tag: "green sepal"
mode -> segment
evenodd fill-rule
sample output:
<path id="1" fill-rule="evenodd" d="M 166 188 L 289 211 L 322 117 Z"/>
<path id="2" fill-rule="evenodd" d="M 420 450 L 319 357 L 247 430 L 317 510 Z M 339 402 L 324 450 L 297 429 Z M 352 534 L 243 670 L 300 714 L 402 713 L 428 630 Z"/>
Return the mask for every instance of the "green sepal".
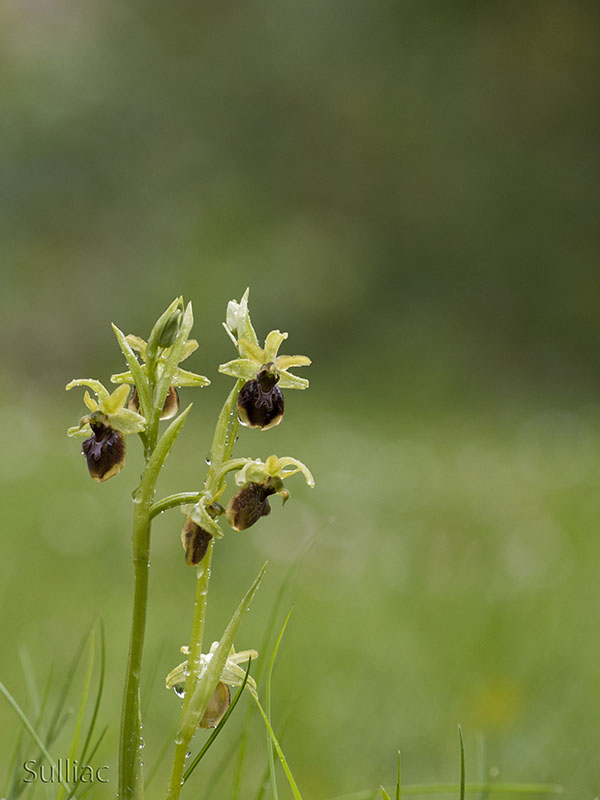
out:
<path id="1" fill-rule="evenodd" d="M 255 362 L 245 358 L 238 358 L 220 365 L 218 369 L 220 373 L 224 374 L 247 381 L 255 379 L 257 374 L 257 367 Z"/>
<path id="2" fill-rule="evenodd" d="M 183 369 L 178 367 L 175 371 L 172 380 L 171 385 L 178 387 L 205 387 L 210 385 L 210 380 L 206 377 Z"/>
<path id="3" fill-rule="evenodd" d="M 198 349 L 199 345 L 198 341 L 195 339 L 188 339 L 183 349 L 182 358 L 181 356 L 180 362 L 186 359 L 194 352 Z"/>
<path id="4" fill-rule="evenodd" d="M 114 414 L 107 415 L 110 426 L 126 435 L 140 433 L 146 429 L 146 419 L 131 409 L 123 408 Z"/>
<path id="5" fill-rule="evenodd" d="M 186 514 L 198 525 L 216 538 L 220 539 L 224 538 L 224 534 L 217 522 L 209 515 L 204 504 L 206 499 L 202 498 L 200 501 L 186 511 Z"/>
<path id="6" fill-rule="evenodd" d="M 258 345 L 243 337 L 238 339 L 238 343 L 240 354 L 245 357 L 261 366 L 265 363 L 265 354 L 263 349 L 258 346 Z"/>
<path id="7" fill-rule="evenodd" d="M 313 363 L 310 358 L 306 356 L 296 355 L 291 356 L 277 356 L 276 360 L 276 364 L 279 369 L 283 370 L 295 367 L 305 366 L 309 366 Z"/>
<path id="8" fill-rule="evenodd" d="M 128 334 L 126 337 L 127 342 L 129 343 L 132 349 L 140 353 L 140 355 L 143 361 L 146 361 L 147 343 L 145 340 L 140 337 L 133 334 Z"/>
<path id="9" fill-rule="evenodd" d="M 310 385 L 308 380 L 289 373 L 285 371 L 280 371 L 280 379 L 277 385 L 282 389 L 298 389 L 305 390 Z"/>
<path id="10" fill-rule="evenodd" d="M 230 301 L 227 306 L 225 327 L 232 340 L 236 346 L 239 339 L 244 338 L 258 346 L 258 340 L 254 329 L 251 322 L 248 306 L 249 288 L 247 288 L 239 303 L 234 300 Z"/>

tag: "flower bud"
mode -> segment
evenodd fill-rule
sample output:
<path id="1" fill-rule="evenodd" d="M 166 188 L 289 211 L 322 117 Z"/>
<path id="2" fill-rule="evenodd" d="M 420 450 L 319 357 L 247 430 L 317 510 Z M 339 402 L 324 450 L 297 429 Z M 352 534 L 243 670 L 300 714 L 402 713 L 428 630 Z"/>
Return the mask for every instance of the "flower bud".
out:
<path id="1" fill-rule="evenodd" d="M 181 539 L 185 552 L 186 563 L 192 567 L 200 563 L 206 554 L 212 535 L 198 525 L 188 516 L 181 533 Z"/>
<path id="2" fill-rule="evenodd" d="M 160 417 L 160 420 L 165 420 L 170 419 L 178 413 L 179 407 L 179 396 L 177 390 L 173 385 L 169 389 Z M 140 408 L 138 395 L 136 386 L 134 387 L 133 392 L 127 404 L 127 408 L 138 413 Z"/>
<path id="3" fill-rule="evenodd" d="M 248 528 L 255 524 L 263 516 L 267 516 L 271 510 L 270 505 L 267 498 L 278 491 L 269 480 L 263 483 L 249 482 L 242 487 L 230 500 L 226 510 L 226 518 L 230 526 L 235 530 L 240 531 Z"/>
<path id="4" fill-rule="evenodd" d="M 248 381 L 242 386 L 237 399 L 238 418 L 243 425 L 249 427 L 255 427 L 265 430 L 278 425 L 283 417 L 284 409 L 284 401 L 282 393 L 277 384 L 281 376 L 272 361 L 262 366 L 255 379 Z"/>
<path id="5" fill-rule="evenodd" d="M 125 440 L 122 433 L 98 421 L 89 420 L 93 435 L 82 443 L 82 451 L 86 458 L 88 468 L 90 475 L 95 481 L 102 482 L 117 474 L 123 467 L 125 463 Z"/>
<path id="6" fill-rule="evenodd" d="M 180 330 L 183 313 L 181 307 L 177 307 L 163 320 L 159 320 L 150 337 L 155 339 L 157 345 L 162 348 L 167 348 L 172 346 Z"/>
<path id="7" fill-rule="evenodd" d="M 228 709 L 231 701 L 231 696 L 229 687 L 223 682 L 219 682 L 209 701 L 207 708 L 199 724 L 199 727 L 207 729 L 216 727 Z"/>

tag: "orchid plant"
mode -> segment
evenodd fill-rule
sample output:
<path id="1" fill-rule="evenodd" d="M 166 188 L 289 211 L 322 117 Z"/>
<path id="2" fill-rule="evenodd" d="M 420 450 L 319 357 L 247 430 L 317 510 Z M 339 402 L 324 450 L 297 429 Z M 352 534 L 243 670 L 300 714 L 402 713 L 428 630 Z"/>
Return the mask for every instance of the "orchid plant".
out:
<path id="1" fill-rule="evenodd" d="M 247 289 L 241 300 L 229 302 L 224 327 L 237 352 L 237 357 L 219 367 L 219 371 L 236 379 L 217 420 L 205 477 L 197 491 L 178 493 L 156 500 L 156 488 L 161 469 L 184 425 L 191 406 L 179 412 L 179 387 L 208 387 L 208 378 L 179 367 L 199 346 L 190 336 L 193 323 L 192 305 L 177 297 L 156 322 L 147 341 L 112 326 L 129 369 L 111 376 L 117 388 L 111 393 L 98 379 L 73 379 L 65 388 L 83 387 L 86 411 L 77 425 L 68 429 L 68 436 L 84 438 L 82 449 L 91 478 L 101 483 L 119 474 L 125 465 L 126 435 L 138 434 L 143 447 L 145 467 L 133 496 L 132 551 L 135 577 L 131 632 L 122 710 L 117 797 L 121 800 L 140 800 L 144 794 L 141 736 L 140 682 L 147 614 L 152 520 L 161 512 L 178 507 L 186 517 L 180 534 L 184 552 L 182 567 L 192 566 L 195 594 L 189 643 L 180 648 L 187 658 L 170 672 L 165 683 L 182 701 L 174 748 L 171 776 L 165 795 L 168 800 L 179 799 L 187 775 L 184 771 L 186 757 L 198 728 L 213 728 L 223 722 L 231 701 L 230 686 L 244 687 L 254 699 L 296 799 L 301 796 L 260 699 L 255 681 L 249 676 L 250 662 L 258 657 L 257 650 L 234 651 L 234 639 L 263 577 L 265 566 L 242 599 L 219 641 L 214 642 L 206 654 L 202 650 L 214 542 L 224 537 L 228 528 L 242 532 L 270 513 L 269 497 L 279 495 L 284 503 L 288 500 L 287 478 L 300 473 L 311 488 L 315 483 L 309 469 L 294 457 L 269 455 L 264 459 L 232 456 L 239 424 L 264 431 L 280 423 L 284 415 L 283 389 L 307 389 L 308 381 L 289 372 L 291 368 L 310 365 L 309 357 L 279 355 L 279 349 L 289 334 L 272 330 L 261 348 L 250 319 Z M 173 419 L 163 433 L 159 422 Z M 227 478 L 235 476 L 229 498 Z M 246 671 L 239 665 L 248 662 Z"/>

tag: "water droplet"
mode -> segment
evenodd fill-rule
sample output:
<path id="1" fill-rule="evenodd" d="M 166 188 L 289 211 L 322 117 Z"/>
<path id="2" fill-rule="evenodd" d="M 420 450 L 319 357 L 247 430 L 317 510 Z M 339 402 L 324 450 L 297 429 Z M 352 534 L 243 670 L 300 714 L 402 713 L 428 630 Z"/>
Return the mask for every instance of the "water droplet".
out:
<path id="1" fill-rule="evenodd" d="M 206 456 L 205 458 L 206 464 L 210 466 L 211 464 L 211 452 L 209 451 Z"/>
<path id="2" fill-rule="evenodd" d="M 186 753 L 186 754 L 185 758 L 188 759 L 190 758 L 192 754 L 191 751 L 188 750 Z"/>
<path id="3" fill-rule="evenodd" d="M 185 688 L 184 686 L 180 684 L 176 684 L 173 688 L 176 695 L 180 698 L 184 698 L 185 696 Z"/>

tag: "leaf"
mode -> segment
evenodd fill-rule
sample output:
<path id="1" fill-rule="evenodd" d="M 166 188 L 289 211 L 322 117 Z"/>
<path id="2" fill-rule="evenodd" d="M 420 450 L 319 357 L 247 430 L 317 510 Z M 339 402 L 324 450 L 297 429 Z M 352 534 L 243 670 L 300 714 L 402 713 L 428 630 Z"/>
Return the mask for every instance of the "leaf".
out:
<path id="1" fill-rule="evenodd" d="M 161 469 L 172 447 L 184 424 L 188 414 L 192 407 L 191 403 L 169 426 L 160 438 L 154 451 L 145 469 L 140 490 L 143 495 L 144 487 L 149 485 L 153 486 L 157 479 Z"/>
<path id="2" fill-rule="evenodd" d="M 127 361 L 135 384 L 137 389 L 140 402 L 140 406 L 144 416 L 148 419 L 151 406 L 150 392 L 148 379 L 132 349 L 126 337 L 123 333 L 116 325 L 112 324 L 112 327 L 120 347 Z"/>
<path id="3" fill-rule="evenodd" d="M 213 655 L 207 667 L 202 674 L 196 686 L 188 708 L 188 713 L 182 722 L 182 726 L 195 731 L 207 706 L 209 700 L 219 681 L 238 630 L 242 621 L 245 616 L 263 578 L 267 566 L 266 562 L 258 575 L 238 606 L 225 630 Z"/>
<path id="4" fill-rule="evenodd" d="M 228 709 L 211 735 L 185 772 L 183 778 L 184 783 L 188 780 L 191 775 L 206 753 L 212 745 L 226 723 L 232 713 L 240 698 L 247 683 L 252 662 L 249 658 L 244 679 Z"/>

